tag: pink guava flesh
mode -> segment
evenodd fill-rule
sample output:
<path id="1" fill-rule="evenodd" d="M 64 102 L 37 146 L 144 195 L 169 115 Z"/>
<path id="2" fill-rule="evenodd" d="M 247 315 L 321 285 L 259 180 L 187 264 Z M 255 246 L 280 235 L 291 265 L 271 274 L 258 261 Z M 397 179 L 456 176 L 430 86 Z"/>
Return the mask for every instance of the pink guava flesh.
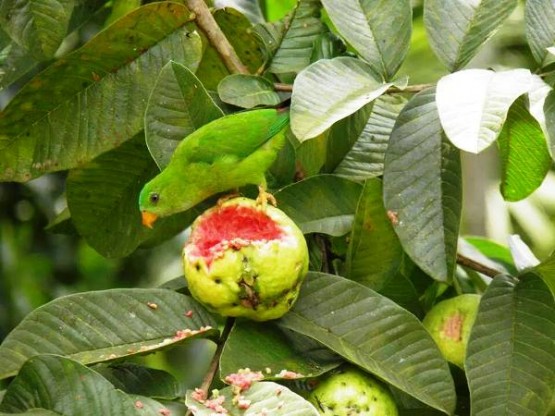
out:
<path id="1" fill-rule="evenodd" d="M 237 250 L 256 241 L 269 241 L 282 239 L 284 233 L 279 225 L 261 210 L 245 206 L 234 205 L 221 207 L 202 219 L 191 238 L 191 242 L 195 249 L 190 253 L 196 257 L 203 257 L 208 265 L 217 258 L 230 246 Z"/>

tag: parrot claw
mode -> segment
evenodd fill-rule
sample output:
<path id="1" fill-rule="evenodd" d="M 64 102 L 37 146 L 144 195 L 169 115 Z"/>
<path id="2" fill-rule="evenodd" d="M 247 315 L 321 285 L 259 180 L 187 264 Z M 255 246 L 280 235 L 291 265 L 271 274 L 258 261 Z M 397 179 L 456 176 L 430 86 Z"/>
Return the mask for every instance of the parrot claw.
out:
<path id="1" fill-rule="evenodd" d="M 217 204 L 218 207 L 221 207 L 222 204 L 231 199 L 241 196 L 241 194 L 237 191 L 232 193 L 231 193 L 223 196 L 218 199 Z"/>
<path id="2" fill-rule="evenodd" d="M 275 198 L 272 194 L 267 192 L 263 187 L 259 186 L 259 194 L 256 200 L 257 205 L 259 205 L 264 209 L 266 208 L 268 201 L 272 206 L 277 206 L 277 202 Z"/>

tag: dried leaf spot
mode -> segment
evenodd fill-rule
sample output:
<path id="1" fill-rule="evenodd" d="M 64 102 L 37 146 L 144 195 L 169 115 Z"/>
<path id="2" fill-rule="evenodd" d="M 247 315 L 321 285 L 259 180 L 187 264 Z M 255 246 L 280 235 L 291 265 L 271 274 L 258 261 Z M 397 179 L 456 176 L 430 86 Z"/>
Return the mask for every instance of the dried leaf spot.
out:
<path id="1" fill-rule="evenodd" d="M 142 409 L 144 408 L 144 404 L 139 400 L 138 399 L 135 403 L 135 407 L 138 409 Z"/>
<path id="2" fill-rule="evenodd" d="M 171 411 L 170 410 L 166 408 L 163 408 L 159 410 L 159 414 L 163 416 L 169 416 L 171 415 Z"/>
<path id="3" fill-rule="evenodd" d="M 442 334 L 447 338 L 451 339 L 455 341 L 462 341 L 462 329 L 464 321 L 464 315 L 457 312 L 457 313 L 448 317 L 444 322 L 442 329 Z"/>
<path id="4" fill-rule="evenodd" d="M 184 317 L 185 316 L 189 318 L 191 318 L 193 316 L 193 312 L 192 310 L 188 310 L 188 311 L 184 313 Z"/>
<path id="5" fill-rule="evenodd" d="M 154 310 L 158 309 L 158 305 L 155 303 L 151 302 L 147 302 L 147 306 L 151 309 Z"/>
<path id="6" fill-rule="evenodd" d="M 395 226 L 399 224 L 398 214 L 396 211 L 388 210 L 387 212 L 387 216 L 391 223 Z"/>

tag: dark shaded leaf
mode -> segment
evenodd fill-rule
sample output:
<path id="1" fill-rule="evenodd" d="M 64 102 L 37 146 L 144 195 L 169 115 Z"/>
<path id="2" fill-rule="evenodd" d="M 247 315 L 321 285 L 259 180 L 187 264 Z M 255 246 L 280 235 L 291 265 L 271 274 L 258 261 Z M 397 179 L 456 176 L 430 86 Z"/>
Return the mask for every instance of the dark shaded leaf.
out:
<path id="1" fill-rule="evenodd" d="M 218 93 L 221 100 L 229 104 L 248 109 L 260 106 L 274 106 L 282 102 L 281 98 L 274 89 L 273 83 L 267 79 L 259 76 L 239 74 L 232 74 L 223 79 L 218 86 Z"/>
<path id="2" fill-rule="evenodd" d="M 458 150 L 451 145 L 442 131 L 435 102 L 435 89 L 428 89 L 414 96 L 400 113 L 391 135 L 385 159 L 384 178 L 384 203 L 391 221 L 405 251 L 421 269 L 438 281 L 449 281 L 454 273 L 458 234 L 460 222 L 462 190 L 460 158 Z"/>
<path id="3" fill-rule="evenodd" d="M 278 321 L 279 325 L 315 339 L 351 362 L 374 374 L 423 402 L 448 414 L 453 412 L 456 400 L 453 381 L 448 366 L 431 337 L 416 317 L 390 300 L 359 284 L 338 276 L 309 272 L 309 276 L 301 289 L 300 296 L 293 308 Z"/>
<path id="4" fill-rule="evenodd" d="M 526 36 L 533 56 L 540 65 L 543 65 L 549 56 L 548 47 L 552 47 L 555 43 L 555 4 L 549 0 L 527 0 L 525 6 Z"/>
<path id="5" fill-rule="evenodd" d="M 470 389 L 473 415 L 506 415 L 533 416 L 547 413 L 555 388 L 555 303 L 552 295 L 546 285 L 532 273 L 528 273 L 517 279 L 502 275 L 495 278 L 486 291 L 481 300 L 478 314 L 469 338 L 465 367 Z"/>
<path id="6" fill-rule="evenodd" d="M 183 341 L 187 338 L 185 330 L 197 331 L 200 336 L 214 336 L 217 324 L 210 314 L 192 298 L 164 289 L 113 289 L 102 291 L 94 291 L 61 297 L 31 312 L 4 340 L 0 347 L 0 379 L 15 375 L 26 360 L 35 355 L 50 353 L 64 355 L 85 364 L 107 361 L 131 355 L 149 352 Z M 192 311 L 191 318 L 184 315 L 187 311 Z"/>

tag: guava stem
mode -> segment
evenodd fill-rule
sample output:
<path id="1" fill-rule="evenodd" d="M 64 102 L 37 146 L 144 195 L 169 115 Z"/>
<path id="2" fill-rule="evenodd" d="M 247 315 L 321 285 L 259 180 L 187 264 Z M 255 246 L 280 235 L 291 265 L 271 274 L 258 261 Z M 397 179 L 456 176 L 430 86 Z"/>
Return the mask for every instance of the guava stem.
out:
<path id="1" fill-rule="evenodd" d="M 211 361 L 207 372 L 199 388 L 203 391 L 206 392 L 206 396 L 209 397 L 210 395 L 209 389 L 214 379 L 219 366 L 219 363 L 223 348 L 228 338 L 236 318 L 228 317 L 221 335 L 217 342 L 217 347 L 213 357 Z M 185 416 L 192 416 L 192 412 L 188 410 Z"/>
<path id="2" fill-rule="evenodd" d="M 457 257 L 456 262 L 460 265 L 472 269 L 476 271 L 492 278 L 502 273 L 502 272 L 489 267 L 467 257 L 457 253 Z"/>

